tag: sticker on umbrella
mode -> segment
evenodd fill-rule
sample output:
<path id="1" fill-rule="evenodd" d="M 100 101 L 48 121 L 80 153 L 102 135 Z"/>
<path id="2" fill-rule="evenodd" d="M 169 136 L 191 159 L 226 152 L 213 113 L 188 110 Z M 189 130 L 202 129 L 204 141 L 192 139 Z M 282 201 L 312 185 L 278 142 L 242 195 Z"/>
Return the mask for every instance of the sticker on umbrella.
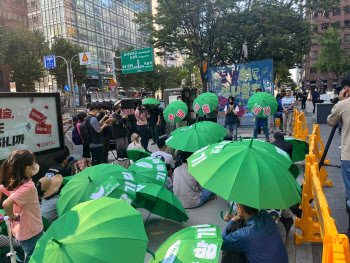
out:
<path id="1" fill-rule="evenodd" d="M 181 110 L 180 109 L 176 115 L 177 116 L 182 119 L 183 118 L 185 117 L 186 113 Z"/>
<path id="2" fill-rule="evenodd" d="M 222 243 L 222 240 L 219 227 L 207 224 L 207 225 L 192 226 L 184 229 L 174 234 L 160 247 L 156 253 L 156 260 L 150 262 L 176 263 L 177 262 L 218 262 Z"/>
<path id="3" fill-rule="evenodd" d="M 136 165 L 140 167 L 149 168 L 153 168 L 153 165 L 145 162 L 137 162 Z"/>
<path id="4" fill-rule="evenodd" d="M 169 114 L 168 117 L 169 120 L 174 123 L 175 117 L 175 115 L 171 114 Z"/>
<path id="5" fill-rule="evenodd" d="M 203 112 L 206 114 L 210 113 L 210 107 L 207 103 L 206 105 L 203 105 L 202 108 Z"/>
<path id="6" fill-rule="evenodd" d="M 194 109 L 195 112 L 197 113 L 200 108 L 199 104 L 197 103 L 196 102 Z"/>

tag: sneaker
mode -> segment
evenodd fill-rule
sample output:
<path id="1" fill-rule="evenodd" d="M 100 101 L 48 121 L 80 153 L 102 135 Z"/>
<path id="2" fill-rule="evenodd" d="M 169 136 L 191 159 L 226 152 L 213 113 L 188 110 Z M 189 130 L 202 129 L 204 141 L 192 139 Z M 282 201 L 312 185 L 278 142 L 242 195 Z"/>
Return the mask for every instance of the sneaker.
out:
<path id="1" fill-rule="evenodd" d="M 215 199 L 216 198 L 216 194 L 214 194 L 208 198 L 207 201 L 210 201 Z"/>
<path id="2" fill-rule="evenodd" d="M 158 143 L 154 142 L 152 143 L 150 144 L 153 145 L 157 144 Z"/>
<path id="3" fill-rule="evenodd" d="M 286 135 L 286 132 L 283 132 L 284 135 Z"/>
<path id="4" fill-rule="evenodd" d="M 266 142 L 270 142 L 270 139 L 266 139 Z"/>

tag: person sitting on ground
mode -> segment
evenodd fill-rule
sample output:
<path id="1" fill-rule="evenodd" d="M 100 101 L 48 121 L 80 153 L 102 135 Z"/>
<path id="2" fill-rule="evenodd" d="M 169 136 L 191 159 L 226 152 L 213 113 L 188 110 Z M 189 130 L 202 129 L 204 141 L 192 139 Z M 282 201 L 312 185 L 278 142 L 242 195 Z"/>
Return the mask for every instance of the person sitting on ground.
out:
<path id="1" fill-rule="evenodd" d="M 131 142 L 128 146 L 127 150 L 133 149 L 137 149 L 144 150 L 144 149 L 141 144 L 141 140 L 140 136 L 136 133 L 133 133 L 131 136 Z"/>
<path id="2" fill-rule="evenodd" d="M 287 153 L 292 160 L 293 147 L 294 146 L 290 143 L 284 140 L 284 134 L 280 132 L 276 132 L 274 135 L 275 141 L 271 143 L 273 145 L 281 149 Z"/>
<path id="3" fill-rule="evenodd" d="M 56 206 L 61 188 L 63 180 L 62 175 L 56 173 L 52 178 L 46 177 L 41 178 L 36 184 L 36 187 L 38 192 L 40 203 L 40 208 L 42 216 L 47 219 L 50 224 L 58 218 L 58 215 Z"/>
<path id="4" fill-rule="evenodd" d="M 117 160 L 116 160 L 111 163 L 116 164 L 117 164 L 122 166 L 127 169 L 133 162 L 132 160 L 128 159 L 128 156 L 125 148 L 120 146 L 117 149 Z"/>
<path id="5" fill-rule="evenodd" d="M 56 164 L 49 168 L 45 175 L 45 177 L 53 178 L 56 174 L 60 174 L 64 177 L 71 176 L 72 174 L 72 169 L 70 165 L 68 165 L 69 161 L 69 151 L 66 149 L 56 157 L 55 160 L 57 164 Z"/>
<path id="6" fill-rule="evenodd" d="M 196 208 L 201 206 L 208 201 L 215 198 L 215 194 L 207 189 L 202 188 L 198 181 L 188 172 L 188 168 L 187 159 L 193 154 L 190 152 L 181 152 L 182 165 L 176 168 L 174 172 L 174 176 L 173 185 L 174 193 L 178 198 L 182 204 L 184 208 Z"/>
<path id="7" fill-rule="evenodd" d="M 280 233 L 276 224 L 272 217 L 264 210 L 260 211 L 254 208 L 240 204 L 236 205 L 238 215 L 236 216 L 226 214 L 224 219 L 228 222 L 228 224 L 222 234 L 223 241 L 222 248 L 223 251 L 234 252 L 241 252 L 245 253 L 249 263 L 260 263 L 264 262 L 275 263 L 288 263 L 288 255 Z M 230 226 L 235 224 L 242 217 L 246 222 L 246 226 L 241 228 L 234 232 L 230 233 L 227 231 Z"/>
<path id="8" fill-rule="evenodd" d="M 152 156 L 150 157 L 157 157 L 161 159 L 164 158 L 166 164 L 170 164 L 171 168 L 175 169 L 175 164 L 172 155 L 165 152 L 167 148 L 167 147 L 165 144 L 166 139 L 162 138 L 160 138 L 157 142 L 158 150 L 150 155 Z"/>

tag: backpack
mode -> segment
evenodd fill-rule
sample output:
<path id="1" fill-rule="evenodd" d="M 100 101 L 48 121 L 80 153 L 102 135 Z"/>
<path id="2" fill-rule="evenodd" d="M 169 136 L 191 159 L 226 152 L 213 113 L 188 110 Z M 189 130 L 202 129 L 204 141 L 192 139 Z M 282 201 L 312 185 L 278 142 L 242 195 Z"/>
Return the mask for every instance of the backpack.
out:
<path id="1" fill-rule="evenodd" d="M 73 131 L 72 132 L 72 140 L 75 145 L 81 145 L 82 143 L 82 141 L 80 135 L 79 135 L 77 127 L 74 127 Z"/>
<path id="2" fill-rule="evenodd" d="M 90 132 L 90 119 L 92 118 L 90 115 L 84 120 L 85 121 L 81 123 L 80 127 L 80 131 L 81 137 L 84 142 L 84 144 L 89 144 L 91 143 L 93 138 L 93 134 L 91 133 Z"/>

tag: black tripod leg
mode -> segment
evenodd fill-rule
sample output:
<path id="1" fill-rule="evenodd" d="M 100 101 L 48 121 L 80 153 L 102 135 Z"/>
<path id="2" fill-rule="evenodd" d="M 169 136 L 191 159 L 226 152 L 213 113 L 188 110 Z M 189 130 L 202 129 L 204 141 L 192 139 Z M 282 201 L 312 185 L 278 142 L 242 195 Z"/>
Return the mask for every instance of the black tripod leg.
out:
<path id="1" fill-rule="evenodd" d="M 328 152 L 330 145 L 334 136 L 336 130 L 338 126 L 338 125 L 334 126 L 333 126 L 325 148 L 319 164 L 319 170 L 321 170 L 321 167 L 324 166 L 324 161 Z"/>

